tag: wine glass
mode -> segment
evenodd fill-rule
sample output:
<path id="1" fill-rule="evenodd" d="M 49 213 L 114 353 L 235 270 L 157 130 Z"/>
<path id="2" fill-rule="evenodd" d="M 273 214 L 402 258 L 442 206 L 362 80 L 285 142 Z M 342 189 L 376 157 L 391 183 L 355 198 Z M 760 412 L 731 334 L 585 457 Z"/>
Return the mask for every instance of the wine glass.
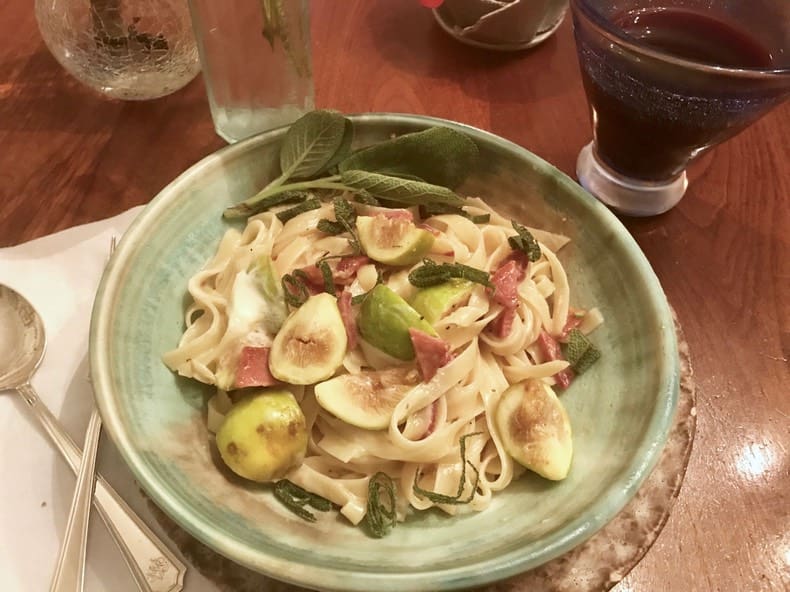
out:
<path id="1" fill-rule="evenodd" d="M 783 0 L 570 0 L 578 57 L 593 124 L 594 140 L 582 149 L 577 160 L 577 175 L 582 185 L 598 199 L 624 215 L 647 216 L 663 213 L 679 203 L 688 185 L 685 169 L 688 163 L 703 152 L 738 133 L 790 96 L 790 2 Z"/>

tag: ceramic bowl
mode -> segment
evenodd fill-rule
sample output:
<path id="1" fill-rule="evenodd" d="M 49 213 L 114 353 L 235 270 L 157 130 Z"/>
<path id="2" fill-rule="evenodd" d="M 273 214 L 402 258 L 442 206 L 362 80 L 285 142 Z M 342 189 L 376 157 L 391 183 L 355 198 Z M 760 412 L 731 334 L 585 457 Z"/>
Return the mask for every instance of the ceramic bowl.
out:
<path id="1" fill-rule="evenodd" d="M 581 307 L 599 306 L 606 320 L 594 335 L 604 357 L 562 396 L 573 426 L 575 451 L 570 476 L 555 484 L 528 473 L 497 496 L 487 511 L 452 517 L 434 511 L 413 515 L 384 539 L 372 539 L 340 517 L 305 523 L 274 501 L 268 487 L 236 480 L 220 468 L 204 425 L 204 407 L 209 388 L 178 377 L 163 365 L 161 355 L 176 345 L 183 329 L 187 279 L 210 257 L 229 222 L 220 217 L 224 208 L 254 193 L 277 173 L 278 149 L 285 130 L 278 129 L 228 147 L 202 160 L 173 181 L 147 206 L 125 234 L 102 279 L 93 311 L 90 341 L 91 370 L 97 401 L 107 430 L 146 493 L 184 529 L 216 551 L 238 563 L 281 580 L 323 590 L 365 591 L 446 590 L 475 586 L 531 569 L 568 551 L 595 533 L 623 508 L 656 463 L 671 425 L 678 392 L 678 352 L 670 312 L 663 291 L 643 254 L 618 219 L 568 177 L 525 149 L 486 132 L 442 120 L 407 115 L 369 114 L 354 116 L 357 143 L 363 145 L 433 125 L 449 125 L 469 134 L 481 149 L 481 165 L 462 189 L 465 194 L 483 196 L 503 212 L 524 223 L 567 234 L 574 241 L 560 253 L 571 283 L 572 302 Z"/>

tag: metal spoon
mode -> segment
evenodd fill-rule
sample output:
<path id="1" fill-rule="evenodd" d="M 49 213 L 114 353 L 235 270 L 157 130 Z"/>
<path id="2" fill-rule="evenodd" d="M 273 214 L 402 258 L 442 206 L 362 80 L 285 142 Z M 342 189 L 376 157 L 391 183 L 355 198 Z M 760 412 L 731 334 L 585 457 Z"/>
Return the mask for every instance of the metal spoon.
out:
<path id="1" fill-rule="evenodd" d="M 42 320 L 30 303 L 13 289 L 0 284 L 0 392 L 14 390 L 19 394 L 68 463 L 74 473 L 78 472 L 82 453 L 57 420 L 39 398 L 29 381 L 43 358 L 45 347 L 45 333 Z M 145 592 L 180 592 L 183 588 L 183 579 L 187 568 L 142 521 L 100 475 L 97 476 L 93 502 L 128 565 L 139 588 Z"/>

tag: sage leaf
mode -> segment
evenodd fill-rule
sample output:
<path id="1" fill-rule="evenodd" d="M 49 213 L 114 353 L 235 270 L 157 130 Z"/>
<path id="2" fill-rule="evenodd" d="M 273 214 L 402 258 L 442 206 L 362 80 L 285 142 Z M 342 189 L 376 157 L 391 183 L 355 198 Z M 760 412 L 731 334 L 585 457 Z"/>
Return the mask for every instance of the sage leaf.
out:
<path id="1" fill-rule="evenodd" d="M 511 219 L 512 228 L 518 233 L 517 236 L 508 237 L 508 242 L 513 250 L 519 250 L 525 253 L 531 262 L 535 262 L 539 260 L 542 254 L 540 246 L 538 242 L 526 227 Z"/>
<path id="2" fill-rule="evenodd" d="M 485 271 L 459 263 L 443 263 L 440 265 L 429 259 L 425 259 L 422 265 L 413 269 L 408 276 L 409 282 L 416 287 L 421 288 L 429 287 L 450 281 L 453 278 L 464 279 L 492 288 L 494 287 L 490 281 L 490 274 Z"/>
<path id="3" fill-rule="evenodd" d="M 413 179 L 419 179 L 427 183 L 454 189 L 458 187 L 475 167 L 479 155 L 479 151 L 474 141 L 463 133 L 447 127 L 433 127 L 423 131 L 405 134 L 357 151 L 341 163 L 339 169 L 342 174 L 347 171 L 360 170 Z"/>
<path id="4" fill-rule="evenodd" d="M 317 110 L 309 112 L 294 122 L 286 133 L 280 152 L 281 182 L 291 179 L 301 179 L 315 176 L 327 169 L 346 139 L 347 119 L 340 113 L 328 110 Z"/>
<path id="5" fill-rule="evenodd" d="M 352 121 L 348 118 L 344 118 L 345 122 L 343 139 L 335 154 L 327 164 L 325 170 L 330 171 L 333 167 L 337 167 L 339 163 L 348 158 L 352 152 L 351 147 L 354 136 L 354 129 Z"/>
<path id="6" fill-rule="evenodd" d="M 568 343 L 566 347 L 565 356 L 574 371 L 578 374 L 582 374 L 601 357 L 601 352 L 578 328 L 574 328 L 568 335 Z"/>
<path id="7" fill-rule="evenodd" d="M 345 170 L 340 175 L 342 183 L 357 190 L 362 190 L 376 197 L 408 205 L 420 205 L 432 203 L 439 203 L 451 205 L 463 205 L 464 200 L 448 188 L 428 183 L 410 180 L 362 170 Z"/>

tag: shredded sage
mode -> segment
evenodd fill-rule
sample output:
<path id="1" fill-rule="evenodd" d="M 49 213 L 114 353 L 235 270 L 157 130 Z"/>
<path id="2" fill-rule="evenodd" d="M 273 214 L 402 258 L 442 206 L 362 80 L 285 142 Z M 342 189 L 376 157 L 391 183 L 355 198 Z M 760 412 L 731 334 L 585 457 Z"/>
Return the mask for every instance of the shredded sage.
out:
<path id="1" fill-rule="evenodd" d="M 311 198 L 289 209 L 281 211 L 276 214 L 277 218 L 284 224 L 296 216 L 308 211 L 318 209 L 321 207 L 321 202 L 316 198 Z"/>
<path id="2" fill-rule="evenodd" d="M 538 242 L 525 226 L 520 224 L 515 221 L 511 221 L 513 228 L 519 234 L 509 237 L 508 241 L 512 249 L 521 251 L 525 253 L 529 261 L 534 262 L 540 259 L 542 253 Z"/>
<path id="3" fill-rule="evenodd" d="M 334 280 L 332 272 L 328 262 L 326 260 L 322 260 L 317 263 L 317 265 L 321 272 L 324 285 L 324 290 L 333 296 L 337 296 L 336 295 Z"/>
<path id="4" fill-rule="evenodd" d="M 377 538 L 385 537 L 396 524 L 396 506 L 395 487 L 391 478 L 383 472 L 377 472 L 370 479 L 368 489 L 368 495 L 367 510 L 365 519 L 371 535 Z"/>
<path id="5" fill-rule="evenodd" d="M 291 274 L 285 274 L 281 279 L 281 283 L 286 303 L 293 307 L 298 308 L 306 302 L 310 295 L 307 285 L 307 276 L 302 270 L 296 270 Z"/>
<path id="6" fill-rule="evenodd" d="M 332 509 L 332 503 L 327 499 L 307 491 L 290 481 L 286 480 L 279 480 L 274 485 L 273 491 L 275 498 L 296 515 L 310 522 L 316 522 L 316 516 L 304 506 L 309 506 L 319 511 L 325 512 Z"/>
<path id="7" fill-rule="evenodd" d="M 462 436 L 459 441 L 462 469 L 458 487 L 456 494 L 452 496 L 424 489 L 418 486 L 418 481 L 421 475 L 419 469 L 415 474 L 413 485 L 413 489 L 414 493 L 423 497 L 434 503 L 438 504 L 461 505 L 470 503 L 476 494 L 480 476 L 479 471 L 466 457 L 466 440 L 471 437 L 481 434 L 483 432 L 475 432 Z M 475 477 L 471 491 L 467 498 L 462 499 L 463 492 L 466 485 L 466 469 L 467 465 L 474 471 Z"/>
<path id="8" fill-rule="evenodd" d="M 464 279 L 489 287 L 493 287 L 490 281 L 490 273 L 459 263 L 446 263 L 438 264 L 428 259 L 425 259 L 422 266 L 416 268 L 411 271 L 408 276 L 409 282 L 416 287 L 421 288 L 437 285 L 448 281 L 453 278 Z"/>
<path id="9" fill-rule="evenodd" d="M 601 351 L 577 328 L 573 328 L 568 335 L 568 342 L 565 351 L 565 356 L 571 367 L 577 374 L 581 374 L 590 368 L 601 356 Z"/>

